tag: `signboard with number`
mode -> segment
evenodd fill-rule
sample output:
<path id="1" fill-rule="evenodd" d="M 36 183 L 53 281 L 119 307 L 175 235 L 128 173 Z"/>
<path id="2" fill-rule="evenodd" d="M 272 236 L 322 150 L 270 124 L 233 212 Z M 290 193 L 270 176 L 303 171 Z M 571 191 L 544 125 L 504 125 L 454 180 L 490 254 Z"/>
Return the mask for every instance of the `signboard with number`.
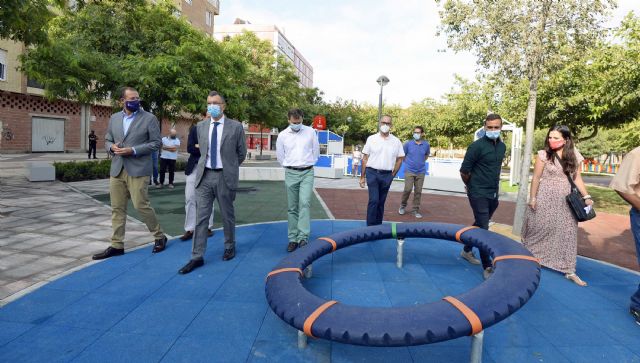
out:
<path id="1" fill-rule="evenodd" d="M 326 120 L 325 116 L 321 115 L 316 115 L 313 119 L 313 123 L 312 127 L 317 130 L 325 130 L 326 128 Z"/>

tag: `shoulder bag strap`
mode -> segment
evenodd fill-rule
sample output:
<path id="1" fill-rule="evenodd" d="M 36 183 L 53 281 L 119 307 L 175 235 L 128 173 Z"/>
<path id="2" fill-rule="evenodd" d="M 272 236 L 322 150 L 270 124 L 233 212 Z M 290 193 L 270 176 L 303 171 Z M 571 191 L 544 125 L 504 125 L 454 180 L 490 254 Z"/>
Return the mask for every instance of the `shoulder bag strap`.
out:
<path id="1" fill-rule="evenodd" d="M 555 159 L 556 158 L 560 164 L 570 184 L 571 184 L 572 190 L 578 190 L 577 187 L 574 182 L 569 173 L 564 170 L 564 165 L 562 161 L 554 151 L 553 155 Z"/>

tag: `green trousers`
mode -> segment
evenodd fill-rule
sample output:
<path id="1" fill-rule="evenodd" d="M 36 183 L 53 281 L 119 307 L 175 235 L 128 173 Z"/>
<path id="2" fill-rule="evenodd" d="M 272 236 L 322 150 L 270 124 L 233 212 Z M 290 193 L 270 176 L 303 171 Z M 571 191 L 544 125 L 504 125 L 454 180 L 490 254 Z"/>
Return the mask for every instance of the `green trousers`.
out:
<path id="1" fill-rule="evenodd" d="M 164 234 L 157 220 L 154 209 L 151 207 L 148 196 L 148 176 L 135 177 L 129 176 L 124 168 L 117 177 L 110 177 L 110 195 L 112 211 L 112 226 L 113 232 L 111 240 L 112 247 L 120 249 L 124 248 L 125 227 L 127 215 L 127 207 L 128 199 L 131 199 L 134 207 L 138 212 L 141 220 L 145 223 L 150 232 L 153 234 L 155 239 L 163 238 Z"/>
<path id="2" fill-rule="evenodd" d="M 288 210 L 288 238 L 289 242 L 298 242 L 304 240 L 308 240 L 310 233 L 310 207 L 314 181 L 314 168 L 307 169 L 309 170 L 300 171 L 285 169 L 285 184 L 287 192 Z"/>

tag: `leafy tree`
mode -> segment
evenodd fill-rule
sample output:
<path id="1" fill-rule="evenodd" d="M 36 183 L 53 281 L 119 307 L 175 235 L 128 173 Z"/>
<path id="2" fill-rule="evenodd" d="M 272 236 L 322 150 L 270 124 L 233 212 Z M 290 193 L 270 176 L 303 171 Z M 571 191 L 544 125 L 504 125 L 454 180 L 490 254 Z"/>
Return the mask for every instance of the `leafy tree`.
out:
<path id="1" fill-rule="evenodd" d="M 442 23 L 441 28 L 448 36 L 449 46 L 455 50 L 471 50 L 476 52 L 478 64 L 486 69 L 496 71 L 511 79 L 527 78 L 529 85 L 526 128 L 526 138 L 513 233 L 520 234 L 527 198 L 529 169 L 532 151 L 538 90 L 538 83 L 545 72 L 563 61 L 559 56 L 561 48 L 586 49 L 601 36 L 602 15 L 616 3 L 611 0 L 567 0 L 563 1 L 545 0 L 436 0 L 443 5 L 440 14 Z"/>
<path id="2" fill-rule="evenodd" d="M 60 98 L 75 99 L 82 103 L 97 102 L 110 97 L 115 100 L 119 98 L 119 88 L 126 84 L 138 89 L 146 108 L 161 118 L 174 118 L 184 112 L 195 114 L 203 112 L 207 91 L 216 87 L 223 93 L 230 88 L 230 83 L 223 73 L 230 69 L 237 69 L 239 61 L 229 57 L 222 57 L 219 44 L 191 27 L 187 22 L 172 15 L 174 8 L 166 2 L 155 6 L 142 0 L 106 1 L 88 2 L 77 11 L 68 12 L 52 20 L 49 32 L 49 41 L 26 53 L 22 58 L 23 70 L 32 78 L 44 85 L 46 96 L 51 99 Z"/>
<path id="3" fill-rule="evenodd" d="M 56 15 L 56 8 L 59 10 L 64 8 L 66 1 L 62 0 L 3 0 L 0 6 L 0 38 L 4 38 L 22 42 L 29 46 L 46 42 L 47 38 L 47 28 L 49 21 L 53 19 Z"/>

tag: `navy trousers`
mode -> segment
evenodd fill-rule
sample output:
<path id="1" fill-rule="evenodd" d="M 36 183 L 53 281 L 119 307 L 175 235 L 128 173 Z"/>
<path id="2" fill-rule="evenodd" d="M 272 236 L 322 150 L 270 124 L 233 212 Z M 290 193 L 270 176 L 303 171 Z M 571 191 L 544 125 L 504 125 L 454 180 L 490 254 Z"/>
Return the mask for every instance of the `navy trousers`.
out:
<path id="1" fill-rule="evenodd" d="M 636 247 L 636 251 L 639 264 L 640 264 L 640 211 L 634 208 L 632 208 L 630 212 L 631 231 L 634 237 Z M 631 308 L 640 311 L 640 284 L 637 291 L 631 297 Z"/>
<path id="2" fill-rule="evenodd" d="M 474 215 L 474 226 L 488 230 L 490 218 L 491 218 L 499 204 L 498 198 L 473 197 L 469 195 L 468 199 Z M 480 250 L 480 256 L 484 270 L 492 265 L 489 255 Z M 468 252 L 472 250 L 472 247 L 464 245 L 464 251 Z"/>
<path id="3" fill-rule="evenodd" d="M 384 209 L 384 205 L 393 179 L 393 175 L 391 171 L 384 171 L 366 167 L 366 179 L 369 195 L 367 210 L 367 226 L 378 225 L 382 224 Z"/>

